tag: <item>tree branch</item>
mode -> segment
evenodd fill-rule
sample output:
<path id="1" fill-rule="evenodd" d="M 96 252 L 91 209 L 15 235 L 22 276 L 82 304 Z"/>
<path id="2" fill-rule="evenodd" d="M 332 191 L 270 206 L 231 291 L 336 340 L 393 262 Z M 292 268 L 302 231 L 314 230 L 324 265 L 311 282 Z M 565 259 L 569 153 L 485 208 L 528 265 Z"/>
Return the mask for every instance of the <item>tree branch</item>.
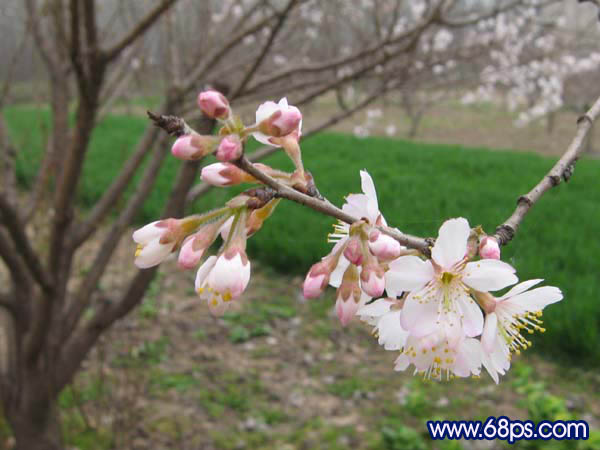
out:
<path id="1" fill-rule="evenodd" d="M 28 266 L 30 271 L 34 278 L 40 285 L 44 292 L 49 293 L 53 291 L 53 285 L 47 274 L 44 270 L 36 254 L 32 248 L 18 217 L 16 212 L 5 197 L 4 195 L 0 194 L 0 218 L 2 218 L 2 224 L 5 225 L 11 236 L 17 251 L 22 257 Z"/>
<path id="2" fill-rule="evenodd" d="M 244 154 L 240 159 L 235 162 L 234 164 L 263 183 L 276 191 L 276 196 L 290 200 L 308 207 L 314 210 L 335 218 L 349 224 L 353 224 L 361 219 L 354 217 L 344 212 L 325 199 L 323 200 L 307 195 L 281 184 L 270 176 L 264 173 L 250 162 Z M 432 243 L 432 239 L 425 239 L 402 233 L 399 230 L 388 227 L 378 227 L 380 231 L 392 237 L 405 246 L 419 250 L 425 254 L 429 254 L 429 248 Z"/>
<path id="3" fill-rule="evenodd" d="M 117 43 L 103 52 L 103 58 L 107 63 L 113 60 L 126 48 L 137 39 L 160 18 L 163 13 L 173 5 L 174 5 L 177 0 L 164 0 L 144 18 L 125 36 Z"/>
<path id="4" fill-rule="evenodd" d="M 560 184 L 562 180 L 568 181 L 570 177 L 575 164 L 585 148 L 586 137 L 591 129 L 594 122 L 600 115 L 600 96 L 591 108 L 582 116 L 577 120 L 577 130 L 574 137 L 566 151 L 553 167 L 540 181 L 532 190 L 518 199 L 516 209 L 508 219 L 502 224 L 497 227 L 495 237 L 501 245 L 505 245 L 513 238 L 525 216 L 533 206 L 538 202 L 545 192 Z"/>

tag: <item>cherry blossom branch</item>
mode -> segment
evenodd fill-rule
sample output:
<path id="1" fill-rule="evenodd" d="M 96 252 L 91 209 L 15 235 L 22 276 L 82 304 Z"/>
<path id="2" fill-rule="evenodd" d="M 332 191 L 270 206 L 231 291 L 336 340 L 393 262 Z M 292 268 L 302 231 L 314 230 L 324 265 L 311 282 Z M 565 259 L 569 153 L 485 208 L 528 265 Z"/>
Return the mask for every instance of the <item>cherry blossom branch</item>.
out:
<path id="1" fill-rule="evenodd" d="M 594 122 L 600 115 L 600 96 L 588 111 L 577 120 L 577 131 L 567 150 L 552 168 L 531 191 L 526 194 L 519 197 L 515 211 L 512 214 L 504 223 L 497 227 L 495 237 L 501 245 L 505 245 L 512 240 L 525 216 L 536 202 L 537 203 L 544 193 L 554 187 L 560 184 L 562 180 L 568 181 L 573 171 L 574 166 L 584 149 L 586 138 L 591 129 Z"/>
<path id="2" fill-rule="evenodd" d="M 276 197 L 287 199 L 308 207 L 314 210 L 335 218 L 349 224 L 353 224 L 361 219 L 350 215 L 341 210 L 326 199 L 321 199 L 307 195 L 282 184 L 263 172 L 251 163 L 244 154 L 240 159 L 234 162 L 235 165 L 274 190 Z M 380 231 L 392 237 L 405 246 L 416 249 L 425 254 L 429 254 L 429 247 L 434 242 L 430 239 L 426 239 L 402 233 L 399 230 L 388 227 L 378 227 Z"/>

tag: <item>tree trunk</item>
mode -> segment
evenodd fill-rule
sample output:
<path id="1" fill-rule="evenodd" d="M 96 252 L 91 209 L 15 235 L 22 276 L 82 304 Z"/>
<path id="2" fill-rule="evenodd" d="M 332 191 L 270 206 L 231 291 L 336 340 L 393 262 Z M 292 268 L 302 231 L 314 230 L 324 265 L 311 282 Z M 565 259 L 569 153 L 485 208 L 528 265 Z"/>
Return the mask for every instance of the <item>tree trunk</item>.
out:
<path id="1" fill-rule="evenodd" d="M 49 393 L 51 388 L 48 377 L 40 373 L 24 376 L 20 384 L 19 396 L 12 405 L 5 409 L 7 418 L 12 428 L 16 442 L 16 450 L 63 450 L 63 446 L 57 397 Z"/>

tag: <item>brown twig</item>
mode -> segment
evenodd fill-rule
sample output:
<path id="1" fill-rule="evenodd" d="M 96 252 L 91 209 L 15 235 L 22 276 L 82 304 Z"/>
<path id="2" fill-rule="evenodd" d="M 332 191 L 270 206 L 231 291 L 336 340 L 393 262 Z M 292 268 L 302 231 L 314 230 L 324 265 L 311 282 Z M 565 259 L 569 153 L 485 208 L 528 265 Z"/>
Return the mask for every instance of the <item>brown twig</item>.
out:
<path id="1" fill-rule="evenodd" d="M 27 265 L 31 274 L 45 292 L 48 293 L 52 292 L 53 286 L 51 281 L 43 268 L 26 235 L 16 212 L 5 197 L 6 196 L 0 194 L 0 218 L 10 234 L 18 253 L 23 258 Z"/>
<path id="2" fill-rule="evenodd" d="M 243 155 L 240 159 L 235 162 L 237 166 L 276 191 L 278 197 L 290 200 L 337 219 L 349 224 L 356 222 L 361 218 L 354 217 L 344 212 L 325 199 L 321 200 L 302 193 L 287 186 L 283 185 L 263 172 L 255 166 Z M 387 227 L 378 227 L 382 232 L 392 237 L 405 246 L 416 249 L 428 255 L 430 245 L 433 244 L 431 240 L 413 236 L 402 233 L 398 230 Z"/>
<path id="3" fill-rule="evenodd" d="M 525 216 L 534 204 L 536 204 L 545 192 L 561 183 L 562 180 L 567 181 L 571 175 L 574 166 L 583 151 L 586 138 L 594 122 L 600 115 L 600 96 L 588 111 L 577 120 L 577 130 L 575 136 L 564 154 L 551 169 L 530 192 L 519 197 L 515 211 L 512 214 L 505 222 L 497 227 L 495 237 L 501 245 L 505 245 L 513 238 Z"/>

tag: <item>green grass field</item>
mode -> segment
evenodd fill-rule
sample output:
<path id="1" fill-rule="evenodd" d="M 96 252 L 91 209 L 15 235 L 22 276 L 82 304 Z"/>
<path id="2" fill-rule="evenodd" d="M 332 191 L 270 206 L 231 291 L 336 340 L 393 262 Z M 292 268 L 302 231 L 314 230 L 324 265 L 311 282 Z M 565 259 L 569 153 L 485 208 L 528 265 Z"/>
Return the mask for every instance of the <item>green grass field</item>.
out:
<path id="1" fill-rule="evenodd" d="M 555 159 L 527 153 L 424 144 L 381 138 L 360 139 L 345 135 L 325 133 L 303 142 L 305 165 L 313 174 L 321 192 L 336 204 L 341 205 L 344 195 L 360 190 L 358 170 L 365 168 L 373 175 L 379 194 L 380 208 L 390 225 L 412 234 L 434 236 L 443 220 L 450 217 L 465 216 L 472 225 L 480 224 L 489 232 L 510 215 L 520 194 L 527 192 L 553 164 Z M 600 161 L 584 159 L 578 163 L 572 182 L 548 193 L 542 201 L 532 209 L 515 240 L 503 251 L 503 259 L 516 266 L 520 279 L 541 277 L 564 290 L 565 299 L 561 304 L 550 307 L 544 315 L 547 331 L 542 339 L 534 338 L 534 347 L 548 354 L 586 365 L 597 365 L 600 360 L 600 304 L 598 296 L 600 273 L 600 240 L 596 238 L 600 216 Z M 330 249 L 325 239 L 334 221 L 297 205 L 284 203 L 249 244 L 249 255 L 288 273 L 302 273 Z M 147 124 L 143 118 L 110 116 L 95 129 L 78 196 L 84 209 L 92 205 L 111 182 Z M 48 128 L 48 112 L 21 108 L 6 110 L 9 128 L 19 148 L 18 177 L 25 187 L 30 183 L 40 159 L 41 143 Z M 139 217 L 140 222 L 151 221 L 159 215 L 180 161 L 168 158 L 153 193 Z M 194 212 L 211 208 L 231 197 L 237 190 L 218 189 L 196 203 Z M 276 167 L 290 170 L 291 165 L 281 153 L 267 161 Z"/>

